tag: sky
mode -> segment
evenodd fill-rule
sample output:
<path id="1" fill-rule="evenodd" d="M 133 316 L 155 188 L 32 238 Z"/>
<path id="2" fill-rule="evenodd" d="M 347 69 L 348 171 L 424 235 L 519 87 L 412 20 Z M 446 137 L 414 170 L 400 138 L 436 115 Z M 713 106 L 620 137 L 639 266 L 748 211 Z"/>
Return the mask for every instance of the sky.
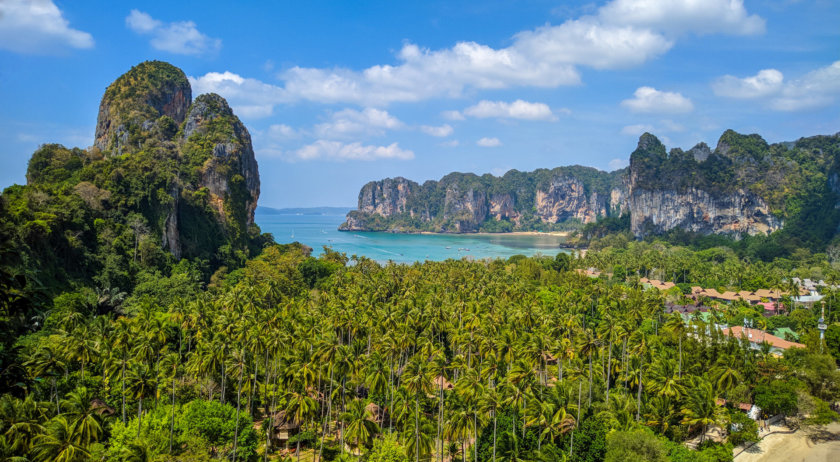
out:
<path id="1" fill-rule="evenodd" d="M 688 149 L 702 141 L 713 148 L 724 129 L 759 134 L 771 143 L 840 132 L 840 3 L 835 0 L 614 0 L 595 2 L 526 0 L 436 1 L 168 1 L 120 2 L 39 0 L 0 0 L 0 188 L 24 181 L 28 159 L 41 143 L 83 147 L 92 146 L 99 100 L 108 85 L 137 62 L 161 59 L 182 68 L 191 81 L 193 96 L 212 91 L 224 96 L 250 131 L 261 174 L 261 205 L 274 207 L 355 206 L 360 188 L 368 181 L 400 175 L 422 183 L 454 171 L 495 174 L 579 164 L 608 171 L 625 167 L 641 133 L 652 132 L 669 147 Z"/>

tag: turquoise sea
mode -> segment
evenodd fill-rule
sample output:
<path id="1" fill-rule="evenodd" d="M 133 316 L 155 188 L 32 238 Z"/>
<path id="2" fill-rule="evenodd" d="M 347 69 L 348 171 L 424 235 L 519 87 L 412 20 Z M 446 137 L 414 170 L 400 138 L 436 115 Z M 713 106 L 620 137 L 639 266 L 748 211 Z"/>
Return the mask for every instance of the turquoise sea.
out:
<path id="1" fill-rule="evenodd" d="M 336 229 L 344 220 L 345 213 L 338 214 L 334 211 L 323 214 L 281 213 L 271 209 L 257 208 L 255 218 L 262 231 L 272 233 L 278 243 L 300 242 L 312 248 L 315 256 L 323 253 L 323 246 L 328 246 L 337 251 L 352 255 L 364 256 L 380 262 L 410 263 L 428 260 L 436 261 L 465 258 L 475 259 L 492 258 L 505 258 L 518 254 L 530 256 L 540 254 L 553 256 L 565 250 L 559 248 L 564 238 L 559 236 L 515 236 L 502 234 L 496 235 L 451 235 L 401 234 L 378 232 L 341 232 Z"/>

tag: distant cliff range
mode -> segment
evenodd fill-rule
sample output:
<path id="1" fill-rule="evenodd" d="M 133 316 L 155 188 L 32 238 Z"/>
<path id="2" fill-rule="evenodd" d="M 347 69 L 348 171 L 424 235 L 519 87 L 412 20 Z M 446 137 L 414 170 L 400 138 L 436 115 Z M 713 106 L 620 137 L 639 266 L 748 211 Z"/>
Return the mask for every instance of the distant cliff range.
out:
<path id="1" fill-rule="evenodd" d="M 511 170 L 501 177 L 453 172 L 436 181 L 427 181 L 422 184 L 400 177 L 369 182 L 359 192 L 358 209 L 350 212 L 339 229 L 361 231 L 468 233 L 477 232 L 543 231 L 574 228 L 607 217 L 629 214 L 632 233 L 638 237 L 665 232 L 676 228 L 703 234 L 726 234 L 734 237 L 772 232 L 788 225 L 804 226 L 816 219 L 822 233 L 836 234 L 840 213 L 835 212 L 840 205 L 838 170 L 840 154 L 840 134 L 802 138 L 795 142 L 769 144 L 758 135 L 743 135 L 730 130 L 724 132 L 713 151 L 703 142 L 686 151 L 676 148 L 669 150 L 653 135 L 646 133 L 641 136 L 627 168 L 607 173 L 590 167 L 573 166 L 522 172 Z"/>

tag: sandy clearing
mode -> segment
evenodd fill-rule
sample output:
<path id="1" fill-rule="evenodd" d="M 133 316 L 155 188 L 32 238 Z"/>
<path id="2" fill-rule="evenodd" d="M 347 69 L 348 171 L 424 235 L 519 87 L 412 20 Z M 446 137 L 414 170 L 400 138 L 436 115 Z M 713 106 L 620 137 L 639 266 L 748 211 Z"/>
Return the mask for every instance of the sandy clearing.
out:
<path id="1" fill-rule="evenodd" d="M 754 446 L 735 457 L 735 462 L 828 462 L 840 461 L 840 423 L 834 423 L 827 426 L 809 430 L 800 430 L 794 433 L 775 433 L 768 436 Z"/>

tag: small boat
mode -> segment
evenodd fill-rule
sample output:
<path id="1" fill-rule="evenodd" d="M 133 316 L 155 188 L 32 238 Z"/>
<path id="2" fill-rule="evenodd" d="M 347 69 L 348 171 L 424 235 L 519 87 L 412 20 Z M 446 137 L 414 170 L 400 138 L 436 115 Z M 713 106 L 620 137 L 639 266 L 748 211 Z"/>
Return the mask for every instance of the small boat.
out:
<path id="1" fill-rule="evenodd" d="M 290 237 L 293 239 L 295 238 L 294 230 L 293 229 Z"/>
<path id="2" fill-rule="evenodd" d="M 451 246 L 446 246 L 445 249 L 451 249 Z"/>

